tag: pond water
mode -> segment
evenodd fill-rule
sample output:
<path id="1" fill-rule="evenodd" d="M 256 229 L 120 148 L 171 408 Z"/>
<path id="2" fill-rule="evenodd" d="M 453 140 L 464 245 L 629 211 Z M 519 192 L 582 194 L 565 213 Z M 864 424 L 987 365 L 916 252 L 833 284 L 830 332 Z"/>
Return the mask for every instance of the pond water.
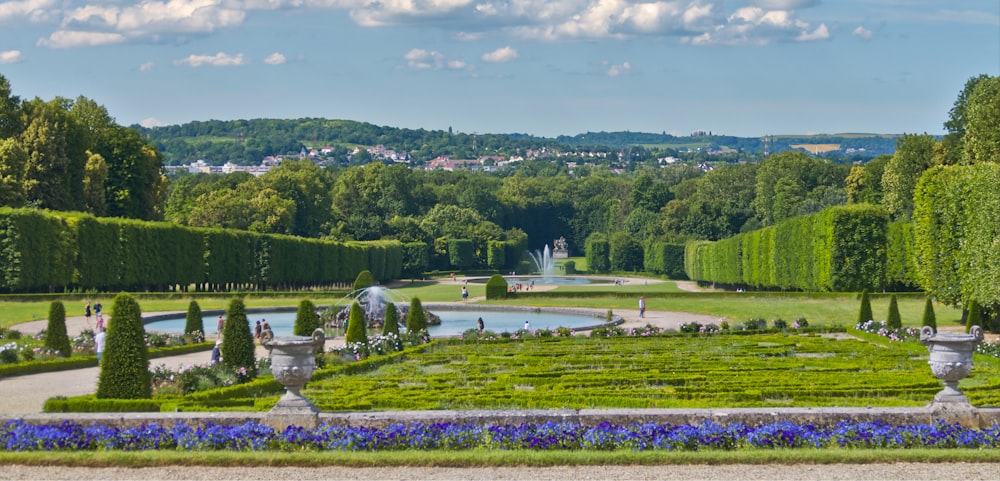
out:
<path id="1" fill-rule="evenodd" d="M 444 306 L 424 305 L 426 309 L 441 317 L 441 325 L 429 326 L 428 332 L 432 336 L 457 336 L 467 330 L 476 328 L 478 317 L 483 318 L 486 329 L 498 333 L 506 331 L 511 333 L 523 328 L 525 321 L 529 321 L 531 330 L 540 329 L 554 329 L 558 327 L 577 329 L 604 324 L 603 316 L 592 315 L 585 312 L 562 309 L 541 310 L 533 308 L 521 308 L 486 306 Z M 289 336 L 293 334 L 296 310 L 273 311 L 248 312 L 247 316 L 251 329 L 257 320 L 266 319 L 276 336 Z M 145 324 L 145 330 L 170 333 L 183 333 L 186 321 L 182 314 L 180 317 L 153 321 Z M 203 317 L 203 323 L 208 335 L 214 335 L 218 313 Z"/>
<path id="2" fill-rule="evenodd" d="M 533 283 L 543 285 L 576 285 L 599 284 L 607 284 L 613 282 L 607 279 L 570 276 L 503 276 L 509 285 L 519 283 L 527 285 Z M 469 281 L 478 284 L 485 284 L 489 278 L 477 278 Z"/>

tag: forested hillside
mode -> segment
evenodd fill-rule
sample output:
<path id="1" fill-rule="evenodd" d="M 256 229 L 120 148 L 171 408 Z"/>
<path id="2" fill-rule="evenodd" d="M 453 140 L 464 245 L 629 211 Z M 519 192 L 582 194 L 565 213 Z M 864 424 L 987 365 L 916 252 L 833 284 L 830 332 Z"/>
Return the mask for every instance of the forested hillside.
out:
<path id="1" fill-rule="evenodd" d="M 304 149 L 333 148 L 324 156 L 343 164 L 349 164 L 349 154 L 357 145 L 364 148 L 378 146 L 408 154 L 417 165 L 442 155 L 463 159 L 485 156 L 534 156 L 544 158 L 567 156 L 608 164 L 620 159 L 626 162 L 653 162 L 665 156 L 683 156 L 698 163 L 712 159 L 712 155 L 739 160 L 754 160 L 765 152 L 765 139 L 706 134 L 679 137 L 674 135 L 631 132 L 594 132 L 551 139 L 522 134 L 463 133 L 450 131 L 394 128 L 347 120 L 306 118 L 289 120 L 267 119 L 193 122 L 181 125 L 149 128 L 134 126 L 143 136 L 156 144 L 167 165 L 179 165 L 202 159 L 212 166 L 230 162 L 241 165 L 256 165 L 266 156 L 297 154 Z M 896 135 L 843 134 L 806 136 L 768 136 L 767 147 L 769 154 L 789 150 L 796 146 L 817 144 L 833 146 L 823 154 L 835 160 L 851 162 L 894 153 Z M 590 153 L 615 154 L 593 158 Z"/>

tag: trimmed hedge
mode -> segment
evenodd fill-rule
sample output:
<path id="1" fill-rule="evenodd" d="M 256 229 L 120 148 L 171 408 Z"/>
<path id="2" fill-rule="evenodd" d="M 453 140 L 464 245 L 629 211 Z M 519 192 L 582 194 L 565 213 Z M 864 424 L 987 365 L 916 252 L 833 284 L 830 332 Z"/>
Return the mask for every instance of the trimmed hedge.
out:
<path id="1" fill-rule="evenodd" d="M 120 293 L 114 299 L 108 325 L 106 346 L 103 363 L 99 373 L 96 396 L 100 398 L 125 399 L 147 399 L 151 397 L 151 380 L 149 371 L 148 350 L 144 340 L 145 332 L 141 318 L 141 311 L 139 305 L 133 297 L 125 293 Z"/>
<path id="2" fill-rule="evenodd" d="M 485 291 L 487 300 L 506 299 L 508 294 L 509 285 L 502 275 L 496 274 L 489 278 L 486 284 Z"/>
<path id="3" fill-rule="evenodd" d="M 223 229 L 189 228 L 167 223 L 113 218 L 98 218 L 85 214 L 2 207 L 0 211 L 0 292 L 55 292 L 79 288 L 109 291 L 126 290 L 185 290 L 191 285 L 207 290 L 247 290 L 288 289 L 349 282 L 362 270 L 369 269 L 377 279 L 386 280 L 400 278 L 404 263 L 416 268 L 427 265 L 426 250 L 422 259 L 411 262 L 407 258 L 409 252 L 418 252 L 414 247 L 404 251 L 404 245 L 397 241 L 352 242 L 344 243 Z"/>
<path id="4" fill-rule="evenodd" d="M 700 241 L 687 244 L 685 251 L 685 271 L 690 279 L 730 285 L 744 285 L 760 288 L 796 289 L 812 291 L 857 291 L 864 288 L 881 289 L 886 281 L 886 235 L 888 216 L 882 208 L 866 204 L 831 207 L 816 214 L 796 217 L 773 226 L 753 231 L 715 242 Z"/>

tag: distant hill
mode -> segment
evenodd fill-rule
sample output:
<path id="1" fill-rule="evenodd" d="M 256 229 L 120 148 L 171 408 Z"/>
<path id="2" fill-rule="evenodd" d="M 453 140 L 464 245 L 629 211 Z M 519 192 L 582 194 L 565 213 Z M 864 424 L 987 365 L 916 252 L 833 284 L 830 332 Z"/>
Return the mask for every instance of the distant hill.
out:
<path id="1" fill-rule="evenodd" d="M 155 143 L 169 165 L 179 165 L 201 159 L 214 165 L 230 162 L 246 165 L 258 164 L 265 156 L 296 154 L 303 150 L 331 147 L 334 156 L 345 156 L 356 147 L 371 147 L 382 145 L 387 149 L 411 154 L 417 161 L 425 161 L 440 155 L 449 155 L 455 158 L 473 158 L 485 155 L 514 156 L 530 151 L 615 151 L 638 147 L 668 153 L 690 151 L 764 153 L 765 139 L 757 137 L 748 138 L 701 133 L 690 136 L 636 132 L 595 132 L 552 138 L 537 137 L 526 134 L 472 134 L 439 130 L 404 129 L 348 120 L 303 118 L 293 119 L 213 120 L 150 128 L 133 125 L 142 135 Z M 774 153 L 795 148 L 815 154 L 840 155 L 864 159 L 895 152 L 896 135 L 850 133 L 827 135 L 776 135 L 767 137 L 767 152 Z"/>

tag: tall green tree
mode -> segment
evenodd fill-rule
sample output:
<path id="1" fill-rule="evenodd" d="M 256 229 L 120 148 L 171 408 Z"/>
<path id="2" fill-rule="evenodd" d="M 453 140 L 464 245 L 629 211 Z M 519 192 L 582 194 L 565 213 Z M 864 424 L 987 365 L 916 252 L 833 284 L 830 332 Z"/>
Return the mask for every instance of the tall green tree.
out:
<path id="1" fill-rule="evenodd" d="M 332 221 L 332 198 L 331 191 L 334 181 L 332 176 L 309 159 L 284 161 L 280 166 L 269 171 L 260 178 L 260 184 L 265 188 L 273 190 L 277 195 L 294 203 L 293 217 L 289 234 L 306 237 L 318 237 L 329 232 Z"/>
<path id="2" fill-rule="evenodd" d="M 0 139 L 2 139 L 15 136 L 20 130 L 20 109 L 21 101 L 18 96 L 13 95 L 11 86 L 8 80 L 0 73 Z"/>
<path id="3" fill-rule="evenodd" d="M 308 299 L 302 299 L 299 304 L 296 315 L 294 327 L 294 334 L 298 336 L 310 336 L 320 325 L 315 305 Z"/>
<path id="4" fill-rule="evenodd" d="M 223 329 L 221 352 L 223 364 L 235 370 L 245 369 L 248 378 L 256 377 L 256 365 L 254 340 L 247 317 L 244 301 L 240 298 L 232 298 L 229 303 L 226 310 L 226 320 Z"/>
<path id="5" fill-rule="evenodd" d="M 67 331 L 64 305 L 59 301 L 54 301 L 50 305 L 45 336 L 45 347 L 58 352 L 60 356 L 67 357 L 71 356 L 72 348 Z"/>
<path id="6" fill-rule="evenodd" d="M 883 203 L 894 219 L 911 219 L 914 207 L 913 197 L 915 187 L 921 175 L 932 165 L 936 143 L 936 139 L 929 135 L 913 135 L 907 134 L 897 139 L 897 150 L 885 167 L 882 179 L 884 194 Z"/>
<path id="7" fill-rule="evenodd" d="M 114 298 L 106 335 L 106 346 L 99 375 L 96 398 L 133 399 L 151 398 L 152 394 L 147 345 L 145 341 L 145 333 L 139 305 L 133 297 L 126 293 L 120 293 Z"/>
<path id="8" fill-rule="evenodd" d="M 423 309 L 421 300 L 417 297 L 412 297 L 406 319 L 406 326 L 408 334 L 418 333 L 427 329 L 427 325 L 426 314 Z"/>
<path id="9" fill-rule="evenodd" d="M 73 182 L 82 178 L 82 164 L 79 173 L 73 172 L 76 163 L 73 158 L 74 153 L 70 143 L 72 130 L 71 120 L 59 102 L 54 101 L 47 103 L 37 99 L 27 104 L 27 126 L 20 136 L 20 141 L 27 155 L 24 167 L 23 190 L 26 201 L 40 207 L 56 210 L 73 210 L 77 207 L 76 200 L 80 198 L 82 187 L 79 182 Z"/>
<path id="10" fill-rule="evenodd" d="M 394 335 L 398 338 L 399 336 L 399 315 L 396 306 L 393 302 L 387 302 L 385 309 L 382 332 L 383 336 Z"/>
<path id="11" fill-rule="evenodd" d="M 205 329 L 204 329 L 202 312 L 198 303 L 193 299 L 189 304 L 185 319 L 185 328 L 184 332 L 187 334 L 191 334 L 195 332 L 199 332 L 205 335 Z"/>
<path id="12" fill-rule="evenodd" d="M 857 322 L 858 324 L 873 320 L 873 314 L 869 297 L 868 289 L 864 289 L 861 294 L 860 310 Z"/>
<path id="13" fill-rule="evenodd" d="M 347 329 L 345 335 L 345 341 L 347 344 L 358 343 L 368 345 L 365 316 L 360 304 L 355 300 L 351 306 L 349 314 Z"/>
<path id="14" fill-rule="evenodd" d="M 942 139 L 942 156 L 940 163 L 944 165 L 956 165 L 966 163 L 964 141 L 968 120 L 968 112 L 973 91 L 980 82 L 989 79 L 988 75 L 982 74 L 971 78 L 967 81 L 948 114 L 948 119 L 943 125 L 949 133 Z"/>
<path id="15" fill-rule="evenodd" d="M 890 296 L 889 308 L 887 320 L 887 327 L 890 329 L 898 329 L 902 327 L 901 316 L 899 311 L 897 299 L 895 293 Z"/>
<path id="16" fill-rule="evenodd" d="M 966 163 L 980 163 L 985 162 L 1000 163 L 1000 77 L 989 77 L 980 80 L 974 87 L 969 97 L 965 114 L 966 120 L 966 130 L 962 139 Z"/>
<path id="17" fill-rule="evenodd" d="M 965 328 L 966 333 L 970 332 L 971 328 L 977 325 L 982 326 L 982 310 L 981 305 L 976 301 L 974 300 L 969 302 Z"/>
<path id="18" fill-rule="evenodd" d="M 926 297 L 925 306 L 923 313 L 922 320 L 922 326 L 928 326 L 937 331 L 936 316 L 934 311 L 932 299 L 930 297 Z"/>

